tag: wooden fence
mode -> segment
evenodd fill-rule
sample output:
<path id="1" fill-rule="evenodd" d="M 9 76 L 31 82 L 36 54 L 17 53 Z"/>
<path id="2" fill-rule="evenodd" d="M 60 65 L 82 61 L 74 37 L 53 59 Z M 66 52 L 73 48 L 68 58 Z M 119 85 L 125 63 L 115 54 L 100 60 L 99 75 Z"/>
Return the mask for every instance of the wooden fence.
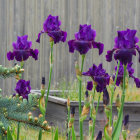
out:
<path id="1" fill-rule="evenodd" d="M 96 41 L 100 41 L 104 43 L 105 47 L 104 52 L 102 56 L 98 56 L 98 50 L 94 49 L 86 54 L 86 61 L 84 66 L 84 70 L 87 70 L 93 63 L 98 64 L 102 62 L 108 73 L 112 73 L 116 62 L 109 63 L 105 61 L 105 56 L 107 50 L 112 48 L 114 43 L 114 38 L 117 30 L 122 30 L 127 28 L 136 29 L 138 30 L 137 36 L 140 36 L 140 0 L 0 0 L 0 65 L 7 66 L 9 67 L 14 65 L 15 62 L 7 60 L 7 51 L 12 50 L 12 42 L 16 40 L 17 35 L 21 36 L 22 35 L 28 34 L 29 38 L 33 43 L 33 48 L 38 48 L 40 52 L 38 62 L 31 59 L 25 62 L 25 67 L 24 80 L 31 80 L 31 84 L 33 89 L 40 89 L 40 80 L 42 76 L 46 76 L 47 82 L 49 75 L 49 56 L 50 52 L 49 41 L 48 36 L 44 34 L 41 38 L 41 42 L 40 45 L 35 42 L 38 33 L 42 28 L 43 21 L 46 19 L 49 14 L 55 15 L 59 16 L 62 23 L 62 29 L 68 31 L 68 36 L 67 40 L 74 38 L 74 33 L 78 31 L 79 24 L 91 24 L 96 31 Z M 53 85 L 57 85 L 62 79 L 66 79 L 68 81 L 75 77 L 74 63 L 76 60 L 80 61 L 79 53 L 69 54 L 67 42 L 55 45 L 54 50 L 54 65 L 52 81 Z M 5 94 L 10 94 L 14 91 L 15 85 L 15 81 L 14 77 L 9 79 L 3 80 L 0 79 L 0 88 L 2 88 Z M 134 61 L 135 75 L 140 76 L 140 70 L 139 72 L 140 65 L 138 62 L 138 58 L 134 57 Z"/>

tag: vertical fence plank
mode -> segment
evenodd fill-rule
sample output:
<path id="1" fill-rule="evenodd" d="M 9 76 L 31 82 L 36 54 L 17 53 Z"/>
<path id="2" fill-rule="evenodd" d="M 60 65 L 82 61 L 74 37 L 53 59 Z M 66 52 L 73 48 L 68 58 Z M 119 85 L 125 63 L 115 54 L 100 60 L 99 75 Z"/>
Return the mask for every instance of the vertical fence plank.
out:
<path id="1" fill-rule="evenodd" d="M 85 72 L 93 63 L 98 64 L 102 62 L 104 66 L 107 70 L 107 72 L 112 73 L 116 64 L 114 61 L 111 63 L 106 62 L 105 59 L 106 51 L 114 46 L 114 39 L 117 34 L 116 30 L 122 30 L 127 28 L 134 29 L 138 30 L 137 36 L 140 37 L 140 30 L 139 32 L 140 24 L 140 4 L 139 0 L 113 0 L 115 1 L 109 0 L 87 0 L 89 1 L 81 0 L 60 0 L 19 0 L 0 0 L 0 49 L 1 47 L 0 56 L 0 64 L 4 66 L 13 66 L 15 61 L 8 61 L 6 55 L 7 51 L 12 50 L 12 42 L 16 40 L 17 35 L 22 36 L 20 35 L 28 34 L 29 38 L 33 43 L 32 45 L 33 49 L 38 48 L 40 52 L 39 55 L 39 60 L 35 61 L 31 58 L 25 62 L 25 67 L 24 80 L 31 80 L 31 84 L 33 89 L 40 89 L 40 85 L 41 77 L 44 76 L 46 77 L 46 84 L 48 83 L 49 75 L 49 59 L 50 51 L 49 38 L 46 33 L 41 36 L 41 43 L 39 44 L 35 42 L 37 38 L 38 33 L 43 29 L 43 23 L 49 14 L 58 15 L 62 23 L 61 28 L 69 33 L 68 34 L 67 41 L 74 38 L 74 33 L 78 31 L 80 24 L 91 24 L 92 28 L 96 30 L 96 40 L 104 43 L 105 47 L 103 55 L 99 56 L 97 49 L 93 49 L 87 53 L 84 68 Z M 52 80 L 53 87 L 63 79 L 67 81 L 73 80 L 75 77 L 74 62 L 77 61 L 80 63 L 79 53 L 70 54 L 67 42 L 63 43 L 59 43 L 54 46 L 54 66 Z M 0 86 L 6 94 L 10 94 L 14 91 L 15 85 L 15 78 L 11 78 L 7 80 L 0 79 Z M 140 76 L 138 57 L 133 58 L 134 66 L 136 69 L 135 76 Z"/>

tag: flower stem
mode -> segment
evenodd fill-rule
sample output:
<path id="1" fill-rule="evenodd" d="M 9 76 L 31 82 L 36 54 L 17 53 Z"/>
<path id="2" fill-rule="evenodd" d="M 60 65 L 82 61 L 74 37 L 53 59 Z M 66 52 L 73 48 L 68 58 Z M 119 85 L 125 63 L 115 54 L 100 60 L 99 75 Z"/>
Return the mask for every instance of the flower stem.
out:
<path id="1" fill-rule="evenodd" d="M 48 87 L 47 94 L 45 102 L 45 108 L 47 109 L 48 98 L 50 89 L 51 81 L 52 74 L 53 62 L 53 48 L 54 42 L 52 42 L 54 41 L 50 42 L 51 49 L 50 58 L 50 67 L 49 80 Z M 46 114 L 46 113 L 45 112 L 45 114 Z"/>
<path id="2" fill-rule="evenodd" d="M 96 85 L 93 86 L 93 91 L 91 104 L 90 111 L 90 116 L 92 119 L 92 113 L 94 100 L 95 95 Z"/>
<path id="3" fill-rule="evenodd" d="M 20 127 L 20 122 L 18 122 L 17 133 L 17 140 L 19 140 Z"/>
<path id="4" fill-rule="evenodd" d="M 70 117 L 70 106 L 68 106 L 67 110 L 68 108 L 68 140 L 70 140 L 70 133 L 71 133 L 69 129 L 69 125 Z"/>
<path id="5" fill-rule="evenodd" d="M 123 118 L 123 110 L 125 98 L 125 83 L 126 71 L 127 65 L 124 65 L 124 69 L 123 82 L 123 89 L 121 101 L 121 107 L 119 113 L 117 122 L 112 135 L 112 139 L 114 139 L 114 136 L 116 132 L 118 127 L 119 127 L 119 122 L 123 120 L 121 120 L 121 115 Z M 122 125 L 122 122 L 121 123 Z"/>
<path id="6" fill-rule="evenodd" d="M 94 138 L 94 132 L 95 128 L 96 116 L 95 116 L 93 120 L 92 133 L 92 135 L 91 140 L 95 139 Z M 101 93 L 99 93 L 98 101 L 96 109 L 96 115 L 97 115 L 100 101 Z"/>
<path id="7" fill-rule="evenodd" d="M 21 61 L 20 64 L 21 69 L 23 69 L 24 63 L 24 61 Z M 19 76 L 20 79 L 22 79 L 22 73 L 20 73 Z"/>
<path id="8" fill-rule="evenodd" d="M 113 100 L 115 89 L 115 87 L 118 75 L 120 65 L 120 61 L 118 59 L 117 73 L 116 71 L 115 79 L 114 83 L 113 88 L 111 91 L 111 96 L 110 109 L 110 115 L 109 124 L 111 128 L 112 125 L 112 110 Z"/>
<path id="9" fill-rule="evenodd" d="M 82 109 L 81 108 L 81 99 L 82 85 L 82 79 L 79 79 L 79 117 L 80 119 Z M 83 140 L 83 123 L 82 120 L 81 122 L 79 118 L 79 123 L 80 127 L 79 125 L 80 129 L 80 140 Z M 82 55 L 82 59 L 81 70 L 81 74 L 83 72 L 83 68 L 85 55 Z"/>
<path id="10" fill-rule="evenodd" d="M 90 118 L 92 119 L 93 118 L 92 114 L 93 114 L 94 100 L 95 95 L 96 85 L 93 85 L 93 92 L 91 96 L 92 99 L 89 100 L 91 100 L 90 103 Z M 89 137 L 93 136 L 92 135 L 92 126 L 89 126 Z M 92 123 L 93 123 L 93 122 L 92 121 Z"/>

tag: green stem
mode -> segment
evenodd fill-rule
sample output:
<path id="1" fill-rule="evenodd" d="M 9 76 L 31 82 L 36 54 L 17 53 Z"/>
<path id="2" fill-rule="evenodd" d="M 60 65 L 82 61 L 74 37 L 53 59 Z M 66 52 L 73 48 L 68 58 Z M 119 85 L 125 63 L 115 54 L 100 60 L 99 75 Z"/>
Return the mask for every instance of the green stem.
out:
<path id="1" fill-rule="evenodd" d="M 40 129 L 39 133 L 38 140 L 42 140 L 42 129 Z"/>
<path id="2" fill-rule="evenodd" d="M 70 140 L 70 133 L 71 133 L 69 129 L 69 125 L 70 117 L 70 107 L 68 105 L 68 140 Z"/>
<path id="3" fill-rule="evenodd" d="M 94 99 L 95 95 L 96 85 L 93 85 L 93 89 L 92 100 L 90 104 L 90 118 L 93 118 L 92 113 L 94 105 Z M 89 137 L 91 137 L 92 133 L 92 126 L 89 126 Z"/>
<path id="4" fill-rule="evenodd" d="M 54 42 L 50 42 L 51 49 L 50 58 L 50 69 L 49 78 L 49 82 L 48 87 L 47 94 L 45 102 L 45 108 L 47 109 L 48 98 L 50 89 L 51 81 L 52 74 L 53 62 L 53 48 Z M 46 113 L 45 112 L 45 114 L 46 114 Z"/>
<path id="5" fill-rule="evenodd" d="M 82 79 L 79 79 L 79 117 L 80 119 L 82 109 L 81 108 L 81 99 L 82 85 Z M 79 118 L 79 123 L 80 127 L 79 125 L 80 129 L 80 140 L 83 140 L 83 123 L 82 120 L 81 122 Z M 82 55 L 82 59 L 81 70 L 81 74 L 83 72 L 83 68 L 85 55 Z"/>
<path id="6" fill-rule="evenodd" d="M 21 69 L 22 69 L 24 65 L 24 61 L 21 61 L 20 64 Z M 19 74 L 20 79 L 22 79 L 22 73 Z"/>
<path id="7" fill-rule="evenodd" d="M 24 61 L 21 61 L 20 64 L 21 69 L 22 69 L 24 65 Z M 19 73 L 19 78 L 22 79 L 22 73 Z M 19 81 L 17 80 L 16 80 L 17 82 Z"/>
<path id="8" fill-rule="evenodd" d="M 116 132 L 119 125 L 120 120 L 121 121 L 120 117 L 121 118 L 122 115 L 123 117 L 123 110 L 125 98 L 125 83 L 126 71 L 127 65 L 124 65 L 124 69 L 123 82 L 123 89 L 121 101 L 121 107 L 119 113 L 118 119 L 115 127 L 112 135 L 112 139 L 114 139 L 114 136 Z"/>
<path id="9" fill-rule="evenodd" d="M 93 120 L 92 131 L 92 135 L 91 140 L 95 139 L 94 138 L 94 132 L 95 128 L 96 116 L 95 116 Z M 98 101 L 96 109 L 96 115 L 97 115 L 100 101 L 101 93 L 99 93 Z"/>
<path id="10" fill-rule="evenodd" d="M 114 83 L 113 88 L 111 91 L 111 96 L 110 109 L 110 115 L 109 124 L 111 128 L 112 125 L 112 110 L 113 100 L 115 89 L 115 87 L 118 75 L 120 65 L 120 61 L 118 59 L 117 73 L 116 71 L 115 79 Z"/>
<path id="11" fill-rule="evenodd" d="M 91 104 L 90 111 L 90 116 L 92 119 L 92 113 L 94 100 L 95 95 L 96 85 L 93 86 L 93 91 Z"/>
<path id="12" fill-rule="evenodd" d="M 54 130 L 53 126 L 52 129 L 52 140 L 53 140 Z"/>
<path id="13" fill-rule="evenodd" d="M 3 136 L 2 132 L 1 135 L 2 140 L 5 140 L 5 136 Z"/>
<path id="14" fill-rule="evenodd" d="M 17 140 L 19 140 L 20 127 L 20 122 L 18 122 L 17 133 Z"/>

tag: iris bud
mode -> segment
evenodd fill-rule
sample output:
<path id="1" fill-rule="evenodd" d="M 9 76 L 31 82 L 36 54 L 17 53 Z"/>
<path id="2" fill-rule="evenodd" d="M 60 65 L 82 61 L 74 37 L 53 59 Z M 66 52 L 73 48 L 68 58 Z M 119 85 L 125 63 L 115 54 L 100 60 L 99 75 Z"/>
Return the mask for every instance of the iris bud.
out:
<path id="1" fill-rule="evenodd" d="M 39 118 L 42 118 L 44 116 L 41 114 L 40 113 Z"/>
<path id="2" fill-rule="evenodd" d="M 28 116 L 32 116 L 32 113 L 30 112 L 29 111 Z"/>
<path id="3" fill-rule="evenodd" d="M 31 116 L 29 116 L 28 120 L 31 121 L 33 120 L 33 117 Z"/>
<path id="4" fill-rule="evenodd" d="M 38 118 L 36 116 L 34 119 L 35 123 L 39 122 L 38 121 Z"/>

